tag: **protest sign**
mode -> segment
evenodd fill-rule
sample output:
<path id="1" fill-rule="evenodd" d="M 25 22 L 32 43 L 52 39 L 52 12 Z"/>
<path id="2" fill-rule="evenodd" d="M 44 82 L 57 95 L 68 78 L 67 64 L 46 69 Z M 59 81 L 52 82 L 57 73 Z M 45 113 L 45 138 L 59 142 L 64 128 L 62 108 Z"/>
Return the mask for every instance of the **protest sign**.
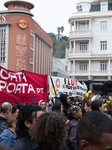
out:
<path id="1" fill-rule="evenodd" d="M 87 87 L 85 83 L 83 82 L 81 83 L 77 80 L 73 79 L 69 79 L 57 77 L 49 76 L 49 80 L 50 96 L 52 97 L 56 97 L 60 96 L 61 93 L 67 94 L 69 97 L 81 96 L 82 98 L 87 92 Z"/>
<path id="2" fill-rule="evenodd" d="M 15 72 L 8 70 L 2 67 L 0 67 L 0 104 L 4 102 L 8 102 L 12 104 L 15 104 L 15 102 L 24 103 L 30 103 L 32 102 L 37 103 L 41 100 L 43 100 L 47 101 L 47 75 L 43 75 L 30 72 L 25 71 Z"/>

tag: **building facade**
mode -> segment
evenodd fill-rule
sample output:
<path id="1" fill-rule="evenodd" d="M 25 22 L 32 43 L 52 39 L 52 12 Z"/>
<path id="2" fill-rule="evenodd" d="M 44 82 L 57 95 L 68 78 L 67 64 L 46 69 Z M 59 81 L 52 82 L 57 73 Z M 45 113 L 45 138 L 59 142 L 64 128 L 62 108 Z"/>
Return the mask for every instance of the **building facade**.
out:
<path id="1" fill-rule="evenodd" d="M 8 10 L 0 11 L 0 65 L 7 69 L 14 71 L 17 71 L 24 70 L 36 73 L 52 75 L 51 71 L 53 66 L 52 62 L 53 58 L 53 42 L 52 40 L 47 34 L 33 18 L 32 19 L 33 15 L 30 11 L 34 8 L 34 4 L 25 1 L 17 0 L 11 0 L 13 1 L 8 1 L 4 3 L 4 5 L 7 9 Z"/>
<path id="2" fill-rule="evenodd" d="M 67 59 L 65 58 L 66 59 L 61 59 L 53 57 L 53 76 L 57 77 L 68 78 L 68 73 L 66 69 L 67 63 Z"/>
<path id="3" fill-rule="evenodd" d="M 69 62 L 68 67 L 69 77 L 78 79 L 79 81 L 83 81 L 87 84 L 88 88 L 92 90 L 96 93 L 100 93 L 101 95 L 106 94 L 111 94 L 112 92 L 112 80 L 111 82 L 112 76 L 112 27 L 111 29 L 112 21 L 112 1 L 110 0 L 95 0 L 97 1 L 89 0 L 79 0 L 76 7 L 77 8 L 77 12 L 72 15 L 69 19 L 70 26 L 69 43 Z"/>

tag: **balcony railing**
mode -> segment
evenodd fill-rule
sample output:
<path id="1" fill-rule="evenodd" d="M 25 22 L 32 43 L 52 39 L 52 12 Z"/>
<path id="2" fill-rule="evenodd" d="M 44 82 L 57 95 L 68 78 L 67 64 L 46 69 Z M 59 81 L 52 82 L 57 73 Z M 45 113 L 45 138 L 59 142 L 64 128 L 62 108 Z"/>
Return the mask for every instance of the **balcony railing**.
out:
<path id="1" fill-rule="evenodd" d="M 91 37 L 92 35 L 92 31 L 90 30 L 85 30 L 81 31 L 83 30 L 77 30 L 79 31 L 74 31 L 70 32 L 70 36 L 79 37 Z"/>
<path id="2" fill-rule="evenodd" d="M 96 71 L 95 69 L 95 71 L 83 70 L 76 70 L 74 71 L 69 71 L 69 74 L 81 74 L 79 75 L 83 74 L 87 74 L 94 75 L 98 74 L 105 75 L 109 74 L 109 70 L 100 70 Z M 110 73 L 112 72 L 111 70 Z"/>
<path id="3" fill-rule="evenodd" d="M 91 54 L 91 50 L 75 50 L 75 52 L 73 48 L 70 52 L 69 50 L 69 54 L 74 54 L 72 53 L 77 54 Z"/>

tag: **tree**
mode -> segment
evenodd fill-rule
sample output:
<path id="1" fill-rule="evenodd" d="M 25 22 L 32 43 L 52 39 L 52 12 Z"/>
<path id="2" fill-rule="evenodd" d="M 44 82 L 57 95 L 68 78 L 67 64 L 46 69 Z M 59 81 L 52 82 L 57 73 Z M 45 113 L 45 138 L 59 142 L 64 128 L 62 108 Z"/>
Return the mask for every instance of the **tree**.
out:
<path id="1" fill-rule="evenodd" d="M 60 30 L 62 34 L 64 30 L 64 27 L 62 26 L 57 28 L 58 34 L 58 42 L 59 40 Z"/>

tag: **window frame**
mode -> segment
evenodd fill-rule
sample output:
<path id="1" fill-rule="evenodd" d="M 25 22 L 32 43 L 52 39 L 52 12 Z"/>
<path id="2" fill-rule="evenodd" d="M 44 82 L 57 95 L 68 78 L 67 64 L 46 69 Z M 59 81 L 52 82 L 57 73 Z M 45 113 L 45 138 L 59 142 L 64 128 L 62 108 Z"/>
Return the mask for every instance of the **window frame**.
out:
<path id="1" fill-rule="evenodd" d="M 107 50 L 107 41 L 100 41 L 100 50 Z"/>
<path id="2" fill-rule="evenodd" d="M 102 31 L 106 31 L 107 29 L 107 21 L 100 21 L 100 30 Z"/>
<path id="3" fill-rule="evenodd" d="M 5 63 L 6 61 L 6 33 L 7 31 L 6 26 L 0 26 L 0 63 Z M 4 33 L 4 31 L 5 31 L 5 32 Z"/>

